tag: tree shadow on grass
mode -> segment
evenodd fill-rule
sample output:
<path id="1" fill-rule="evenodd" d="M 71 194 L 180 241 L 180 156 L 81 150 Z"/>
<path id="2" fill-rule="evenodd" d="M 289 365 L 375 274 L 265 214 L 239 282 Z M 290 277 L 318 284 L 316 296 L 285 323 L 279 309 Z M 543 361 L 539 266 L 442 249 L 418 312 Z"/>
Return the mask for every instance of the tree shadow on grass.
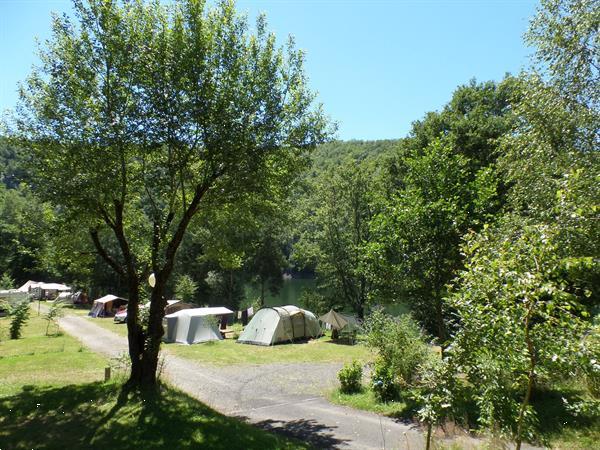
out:
<path id="1" fill-rule="evenodd" d="M 190 448 L 223 449 L 277 449 L 306 448 L 305 444 L 290 441 L 220 414 L 181 392 L 163 386 L 159 391 L 139 393 L 123 391 L 118 384 L 93 383 L 60 387 L 45 387 L 27 386 L 18 394 L 0 399 L 0 441 L 2 449 L 108 449 L 167 449 Z"/>
<path id="2" fill-rule="evenodd" d="M 581 442 L 581 448 L 586 448 L 585 442 L 595 445 L 599 445 L 597 441 L 600 437 L 600 417 L 582 411 L 578 414 L 570 410 L 568 405 L 575 406 L 587 397 L 581 389 L 562 386 L 560 390 L 540 388 L 534 392 L 532 404 L 537 414 L 539 425 L 538 433 L 544 443 L 553 439 L 559 438 L 566 433 L 574 433 Z"/>
<path id="3" fill-rule="evenodd" d="M 255 422 L 254 425 L 263 430 L 276 433 L 308 443 L 315 448 L 320 448 L 335 449 L 345 445 L 348 441 L 335 436 L 333 432 L 336 427 L 324 425 L 312 419 L 300 419 L 285 421 L 267 419 L 259 422 Z M 237 417 L 245 421 L 249 421 L 248 417 Z"/>

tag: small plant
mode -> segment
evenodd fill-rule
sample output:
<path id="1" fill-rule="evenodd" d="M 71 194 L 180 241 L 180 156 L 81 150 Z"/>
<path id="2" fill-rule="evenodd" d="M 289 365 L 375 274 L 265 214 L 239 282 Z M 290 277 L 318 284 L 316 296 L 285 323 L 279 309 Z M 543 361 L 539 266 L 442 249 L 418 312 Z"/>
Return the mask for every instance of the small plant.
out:
<path id="1" fill-rule="evenodd" d="M 345 365 L 338 373 L 338 378 L 340 382 L 341 387 L 340 388 L 341 392 L 348 394 L 356 393 L 362 391 L 362 377 L 363 373 L 362 366 L 359 362 L 355 360 L 350 364 Z"/>
<path id="2" fill-rule="evenodd" d="M 30 313 L 29 302 L 21 302 L 14 306 L 10 314 L 11 320 L 9 331 L 11 339 L 19 339 L 21 336 L 23 326 L 29 318 Z"/>
<path id="3" fill-rule="evenodd" d="M 371 387 L 377 398 L 381 401 L 386 402 L 395 400 L 399 397 L 400 387 L 397 378 L 391 365 L 383 358 L 379 357 L 375 363 L 371 379 L 372 383 Z"/>
<path id="4" fill-rule="evenodd" d="M 3 273 L 1 277 L 0 278 L 0 289 L 10 290 L 15 288 L 15 282 L 13 278 L 8 274 L 10 273 Z"/>
<path id="5" fill-rule="evenodd" d="M 177 298 L 185 302 L 193 302 L 196 293 L 198 289 L 198 284 L 194 281 L 192 277 L 184 274 L 179 277 L 176 282 L 175 290 L 175 294 Z"/>
<path id="6" fill-rule="evenodd" d="M 43 317 L 47 322 L 46 332 L 46 336 L 48 336 L 50 325 L 54 325 L 56 329 L 55 336 L 59 331 L 59 323 L 58 321 L 64 314 L 63 308 L 64 304 L 55 300 L 47 313 Z"/>

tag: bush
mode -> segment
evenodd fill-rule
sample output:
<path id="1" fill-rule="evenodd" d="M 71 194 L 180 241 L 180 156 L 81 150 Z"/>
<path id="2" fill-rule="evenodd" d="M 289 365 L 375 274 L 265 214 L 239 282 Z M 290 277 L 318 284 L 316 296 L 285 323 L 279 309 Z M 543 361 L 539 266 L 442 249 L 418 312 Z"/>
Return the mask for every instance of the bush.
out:
<path id="1" fill-rule="evenodd" d="M 10 329 L 9 330 L 11 339 L 18 339 L 21 337 L 22 329 L 23 325 L 28 321 L 30 312 L 29 302 L 25 301 L 20 303 L 13 307 L 10 315 L 11 317 Z"/>
<path id="2" fill-rule="evenodd" d="M 413 386 L 417 380 L 421 369 L 434 355 L 426 341 L 425 336 L 416 322 L 408 315 L 404 315 L 398 318 L 393 317 L 380 310 L 376 310 L 364 321 L 364 340 L 367 346 L 376 349 L 379 355 L 374 374 L 378 373 L 378 381 L 395 383 L 397 389 Z"/>
<path id="3" fill-rule="evenodd" d="M 386 402 L 398 399 L 400 391 L 400 382 L 396 377 L 394 369 L 387 361 L 380 357 L 376 360 L 371 378 L 372 384 L 372 388 L 378 400 Z"/>
<path id="4" fill-rule="evenodd" d="M 341 388 L 340 387 L 341 392 L 348 394 L 356 393 L 362 391 L 362 373 L 363 375 L 362 365 L 357 361 L 353 361 L 352 363 L 344 366 L 338 373 L 338 378 L 340 382 Z"/>

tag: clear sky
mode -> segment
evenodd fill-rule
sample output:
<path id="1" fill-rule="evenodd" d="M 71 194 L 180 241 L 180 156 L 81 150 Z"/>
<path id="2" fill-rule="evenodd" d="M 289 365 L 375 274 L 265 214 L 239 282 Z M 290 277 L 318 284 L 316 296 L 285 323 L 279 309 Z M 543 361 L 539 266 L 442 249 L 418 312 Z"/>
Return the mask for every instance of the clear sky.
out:
<path id="1" fill-rule="evenodd" d="M 440 109 L 450 98 L 454 89 L 472 78 L 479 80 L 501 80 L 507 72 L 516 73 L 527 66 L 529 50 L 522 44 L 522 36 L 537 5 L 535 0 L 238 0 L 238 9 L 247 12 L 252 20 L 260 12 L 266 12 L 271 28 L 283 42 L 287 34 L 293 34 L 299 47 L 307 52 L 307 71 L 312 89 L 317 91 L 326 111 L 339 125 L 338 138 L 343 139 L 385 139 L 405 136 L 412 122 L 428 111 Z M 17 82 L 25 78 L 36 61 L 35 38 L 45 39 L 49 35 L 51 11 L 70 12 L 70 0 L 0 0 L 0 112 L 15 106 Z"/>

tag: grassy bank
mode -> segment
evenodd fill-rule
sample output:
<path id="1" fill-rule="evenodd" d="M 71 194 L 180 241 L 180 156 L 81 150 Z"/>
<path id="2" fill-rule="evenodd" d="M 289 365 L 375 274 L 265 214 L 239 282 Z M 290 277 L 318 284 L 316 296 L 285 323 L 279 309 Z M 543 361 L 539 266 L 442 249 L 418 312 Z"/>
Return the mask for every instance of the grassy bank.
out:
<path id="1" fill-rule="evenodd" d="M 129 449 L 196 448 L 227 449 L 308 449 L 306 444 L 269 433 L 218 413 L 180 391 L 162 385 L 157 392 L 125 393 L 118 382 L 101 383 L 106 360 L 86 350 L 79 342 L 67 335 L 53 337 L 45 336 L 46 322 L 33 312 L 20 340 L 6 340 L 6 332 L 9 322 L 6 318 L 0 319 L 1 338 L 0 343 L 0 448 L 70 449 L 108 448 Z"/>
<path id="2" fill-rule="evenodd" d="M 536 443 L 553 449 L 568 450 L 583 450 L 600 449 L 600 419 L 584 412 L 577 415 L 569 411 L 565 406 L 565 402 L 573 404 L 579 399 L 590 398 L 584 387 L 574 382 L 569 385 L 561 386 L 552 390 L 539 390 L 533 403 L 539 419 L 538 436 L 541 441 Z M 383 403 L 378 401 L 371 389 L 364 388 L 361 392 L 354 394 L 344 394 L 337 389 L 328 393 L 326 398 L 333 403 L 349 407 L 373 412 L 401 420 L 412 420 L 416 415 L 417 406 L 413 403 L 400 401 Z M 481 442 L 482 448 L 502 448 L 497 440 L 486 438 L 487 433 L 481 429 L 483 438 Z M 437 434 L 444 435 L 443 429 Z"/>

